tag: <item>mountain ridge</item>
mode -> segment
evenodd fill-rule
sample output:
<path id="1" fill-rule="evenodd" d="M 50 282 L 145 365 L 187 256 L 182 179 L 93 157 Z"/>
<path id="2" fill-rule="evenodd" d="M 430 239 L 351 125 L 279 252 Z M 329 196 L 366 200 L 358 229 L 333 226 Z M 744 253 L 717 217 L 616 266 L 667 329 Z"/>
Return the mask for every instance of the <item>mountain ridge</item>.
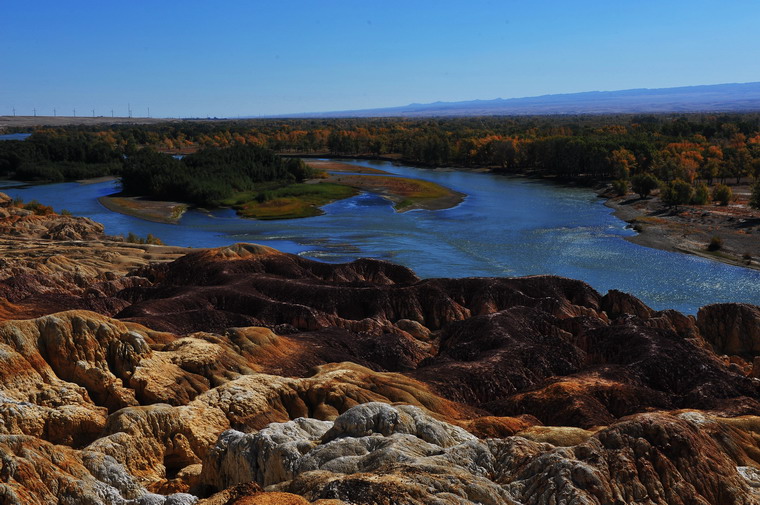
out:
<path id="1" fill-rule="evenodd" d="M 461 116 L 528 115 L 580 114 L 716 112 L 739 112 L 760 111 L 760 82 L 685 86 L 665 88 L 637 88 L 609 91 L 590 91 L 511 98 L 480 99 L 452 102 L 413 103 L 401 106 L 348 110 L 289 114 L 270 117 L 304 118 L 377 117 L 428 117 Z"/>

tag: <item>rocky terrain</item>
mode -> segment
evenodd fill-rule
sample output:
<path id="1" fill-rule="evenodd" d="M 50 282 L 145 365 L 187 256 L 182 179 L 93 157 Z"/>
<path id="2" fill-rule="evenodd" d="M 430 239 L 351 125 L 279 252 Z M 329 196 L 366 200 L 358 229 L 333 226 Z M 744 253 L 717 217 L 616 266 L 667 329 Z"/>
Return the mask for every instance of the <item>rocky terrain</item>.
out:
<path id="1" fill-rule="evenodd" d="M 368 258 L 341 265 L 320 263 L 248 243 L 207 251 L 129 244 L 106 237 L 97 223 L 68 216 L 26 214 L 7 199 L 0 200 L 0 249 L 0 504 L 334 504 L 760 504 L 760 307 L 743 304 L 719 304 L 703 307 L 695 318 L 672 311 L 654 311 L 624 292 L 597 293 L 584 282 L 550 276 L 421 280 L 407 268 Z"/>
<path id="2" fill-rule="evenodd" d="M 100 302 L 88 294 L 94 291 L 112 291 L 122 289 L 128 284 L 140 280 L 123 278 L 131 269 L 151 263 L 175 259 L 186 253 L 187 249 L 174 247 L 127 243 L 121 237 L 110 237 L 104 234 L 103 226 L 87 218 L 59 215 L 46 208 L 40 214 L 26 208 L 0 192 L 0 320 L 28 318 L 61 310 L 80 308 L 94 309 L 106 313 L 109 309 L 93 306 Z M 111 313 L 120 307 L 110 307 Z"/>

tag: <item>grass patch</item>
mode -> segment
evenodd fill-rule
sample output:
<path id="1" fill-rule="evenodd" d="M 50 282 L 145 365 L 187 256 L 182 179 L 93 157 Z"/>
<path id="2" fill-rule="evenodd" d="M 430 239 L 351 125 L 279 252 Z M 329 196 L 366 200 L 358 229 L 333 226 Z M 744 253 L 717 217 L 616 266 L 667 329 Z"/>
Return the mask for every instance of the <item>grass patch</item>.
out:
<path id="1" fill-rule="evenodd" d="M 319 183 L 315 184 L 292 184 L 278 187 L 268 186 L 261 187 L 259 191 L 252 191 L 237 193 L 221 203 L 234 207 L 242 217 L 260 219 L 287 219 L 317 216 L 322 213 L 320 207 L 334 201 L 350 197 L 359 193 L 356 189 L 343 185 L 328 183 Z"/>
<path id="2" fill-rule="evenodd" d="M 364 190 L 382 194 L 394 202 L 396 210 L 403 211 L 412 208 L 448 208 L 460 202 L 463 195 L 430 181 L 401 177 L 335 174 L 331 177 L 331 181 Z"/>

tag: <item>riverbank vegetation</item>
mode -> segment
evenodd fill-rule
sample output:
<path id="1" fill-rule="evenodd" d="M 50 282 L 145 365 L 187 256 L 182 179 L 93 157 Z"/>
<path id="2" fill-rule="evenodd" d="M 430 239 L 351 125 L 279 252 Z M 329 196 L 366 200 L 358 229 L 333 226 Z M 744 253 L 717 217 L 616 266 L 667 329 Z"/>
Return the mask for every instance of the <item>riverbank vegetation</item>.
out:
<path id="1" fill-rule="evenodd" d="M 26 141 L 5 141 L 0 143 L 0 174 L 26 180 L 61 180 L 111 174 L 121 176 L 126 192 L 211 206 L 242 193 L 261 193 L 259 184 L 281 180 L 283 186 L 302 181 L 313 174 L 296 156 L 360 156 L 392 159 L 419 166 L 485 167 L 499 173 L 536 175 L 593 184 L 617 181 L 614 188 L 620 193 L 631 189 L 643 198 L 658 189 L 674 207 L 704 200 L 703 184 L 708 186 L 708 197 L 725 194 L 713 186 L 746 184 L 760 175 L 760 113 L 721 114 L 494 117 L 425 119 L 378 118 L 372 119 L 270 119 L 227 121 L 187 121 L 146 125 L 87 126 L 39 129 Z M 158 153 L 192 153 L 179 160 Z M 295 157 L 288 161 L 276 156 L 274 152 Z M 750 202 L 760 201 L 760 196 L 754 195 Z"/>
<path id="2" fill-rule="evenodd" d="M 615 179 L 649 171 L 665 182 L 678 178 L 691 182 L 696 179 L 724 181 L 752 175 L 757 169 L 760 156 L 760 114 L 664 114 L 653 115 L 490 117 L 431 119 L 281 119 L 222 121 L 190 121 L 149 125 L 114 125 L 110 127 L 73 127 L 37 130 L 26 143 L 33 145 L 38 160 L 106 163 L 147 146 L 162 152 L 186 152 L 209 147 L 221 148 L 244 145 L 255 145 L 285 154 L 386 157 L 400 159 L 407 163 L 429 166 L 488 167 L 500 172 L 538 171 L 544 174 L 570 178 Z M 8 159 L 0 152 L 0 171 Z M 20 141 L 6 141 L 4 147 Z"/>
<path id="3" fill-rule="evenodd" d="M 162 200 L 173 200 L 186 202 L 201 206 L 218 206 L 225 200 L 244 192 L 251 192 L 261 183 L 279 182 L 283 185 L 301 181 L 315 174 L 301 159 L 279 157 L 269 149 L 253 145 L 237 145 L 226 149 L 207 148 L 179 159 L 146 148 L 126 157 L 121 172 L 122 190 L 127 194 L 140 195 Z"/>
<path id="4" fill-rule="evenodd" d="M 329 203 L 356 195 L 358 191 L 351 187 L 343 185 L 320 182 L 315 184 L 307 184 L 299 183 L 280 186 L 276 184 L 262 184 L 257 191 L 239 192 L 220 203 L 235 208 L 241 216 L 249 218 L 264 219 L 282 219 L 310 217 L 322 214 L 320 207 Z"/>
<path id="5" fill-rule="evenodd" d="M 97 135 L 87 132 L 68 129 L 36 131 L 28 140 L 0 141 L 0 177 L 13 176 L 16 180 L 60 182 L 66 180 L 83 179 L 118 174 L 120 170 L 123 153 L 115 146 Z"/>

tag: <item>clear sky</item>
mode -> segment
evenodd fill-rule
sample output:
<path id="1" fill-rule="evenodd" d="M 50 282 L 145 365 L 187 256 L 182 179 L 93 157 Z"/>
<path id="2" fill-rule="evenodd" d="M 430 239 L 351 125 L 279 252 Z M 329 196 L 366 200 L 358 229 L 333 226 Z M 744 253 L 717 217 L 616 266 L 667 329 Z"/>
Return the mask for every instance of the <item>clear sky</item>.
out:
<path id="1" fill-rule="evenodd" d="M 585 91 L 760 81 L 760 0 L 526 0 L 480 1 L 310 0 L 291 1 L 99 0 L 0 0 L 0 114 L 31 115 L 35 106 L 39 115 L 71 115 L 75 108 L 78 115 L 126 115 L 129 102 L 135 116 L 147 115 L 168 117 L 262 115 L 369 108 L 441 101 L 506 98 Z"/>

